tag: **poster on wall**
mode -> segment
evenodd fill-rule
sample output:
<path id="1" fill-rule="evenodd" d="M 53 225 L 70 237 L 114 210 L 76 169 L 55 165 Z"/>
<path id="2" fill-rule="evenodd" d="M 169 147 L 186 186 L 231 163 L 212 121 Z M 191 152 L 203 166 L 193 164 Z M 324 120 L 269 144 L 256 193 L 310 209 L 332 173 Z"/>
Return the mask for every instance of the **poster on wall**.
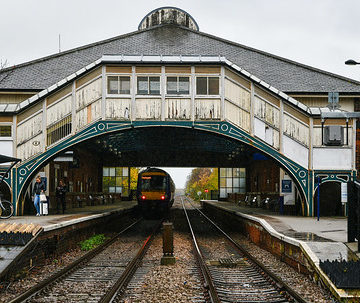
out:
<path id="1" fill-rule="evenodd" d="M 281 186 L 282 184 L 281 189 L 282 193 L 291 193 L 292 191 L 292 180 L 282 180 Z"/>

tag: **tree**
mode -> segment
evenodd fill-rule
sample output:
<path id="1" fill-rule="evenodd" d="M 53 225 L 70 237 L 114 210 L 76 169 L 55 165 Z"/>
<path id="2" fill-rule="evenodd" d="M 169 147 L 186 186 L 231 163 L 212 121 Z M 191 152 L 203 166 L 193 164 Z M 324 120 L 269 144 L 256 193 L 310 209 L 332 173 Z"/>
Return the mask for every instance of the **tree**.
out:
<path id="1" fill-rule="evenodd" d="M 205 193 L 205 189 L 208 189 L 209 193 L 212 190 L 218 190 L 218 168 L 194 168 L 188 178 L 186 184 L 186 191 L 193 199 L 198 200 L 205 198 L 209 196 Z M 197 192 L 201 192 L 200 196 Z"/>
<path id="2" fill-rule="evenodd" d="M 5 60 L 6 61 L 0 60 L 0 83 L 6 79 L 13 71 L 13 69 L 8 68 L 8 62 L 9 61 Z"/>

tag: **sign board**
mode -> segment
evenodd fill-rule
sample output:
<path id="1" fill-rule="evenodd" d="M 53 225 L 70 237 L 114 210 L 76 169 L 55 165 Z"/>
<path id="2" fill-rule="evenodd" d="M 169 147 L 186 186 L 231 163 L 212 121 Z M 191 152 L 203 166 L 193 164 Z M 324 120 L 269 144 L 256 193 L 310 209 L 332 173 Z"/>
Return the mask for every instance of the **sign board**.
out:
<path id="1" fill-rule="evenodd" d="M 292 180 L 282 180 L 281 187 L 282 194 L 283 193 L 291 193 L 292 191 Z"/>
<path id="2" fill-rule="evenodd" d="M 343 203 L 347 203 L 348 201 L 347 183 L 343 182 L 341 184 L 341 202 Z"/>

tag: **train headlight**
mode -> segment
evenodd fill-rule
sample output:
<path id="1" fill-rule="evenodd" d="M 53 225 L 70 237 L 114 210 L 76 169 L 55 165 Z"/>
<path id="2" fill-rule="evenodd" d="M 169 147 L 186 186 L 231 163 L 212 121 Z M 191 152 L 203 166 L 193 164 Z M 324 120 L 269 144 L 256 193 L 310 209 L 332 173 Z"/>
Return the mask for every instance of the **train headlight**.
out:
<path id="1" fill-rule="evenodd" d="M 146 200 L 146 196 L 144 195 L 140 197 L 143 199 L 141 200 Z"/>
<path id="2" fill-rule="evenodd" d="M 162 200 L 165 200 L 165 196 L 163 194 L 161 197 Z"/>

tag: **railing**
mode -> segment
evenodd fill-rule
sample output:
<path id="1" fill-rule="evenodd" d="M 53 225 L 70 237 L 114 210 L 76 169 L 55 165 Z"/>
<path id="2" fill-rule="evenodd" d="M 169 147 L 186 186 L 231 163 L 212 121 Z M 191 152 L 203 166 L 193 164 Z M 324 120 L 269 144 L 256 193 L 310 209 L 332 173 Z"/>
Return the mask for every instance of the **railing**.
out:
<path id="1" fill-rule="evenodd" d="M 73 192 L 69 193 L 66 193 L 65 199 L 66 203 L 66 209 L 79 208 L 88 206 L 105 205 L 113 204 L 121 200 L 121 194 L 117 193 L 113 193 L 91 192 L 86 193 L 80 192 Z M 56 208 L 56 202 L 57 204 L 55 193 L 50 193 L 51 208 L 54 209 Z"/>

